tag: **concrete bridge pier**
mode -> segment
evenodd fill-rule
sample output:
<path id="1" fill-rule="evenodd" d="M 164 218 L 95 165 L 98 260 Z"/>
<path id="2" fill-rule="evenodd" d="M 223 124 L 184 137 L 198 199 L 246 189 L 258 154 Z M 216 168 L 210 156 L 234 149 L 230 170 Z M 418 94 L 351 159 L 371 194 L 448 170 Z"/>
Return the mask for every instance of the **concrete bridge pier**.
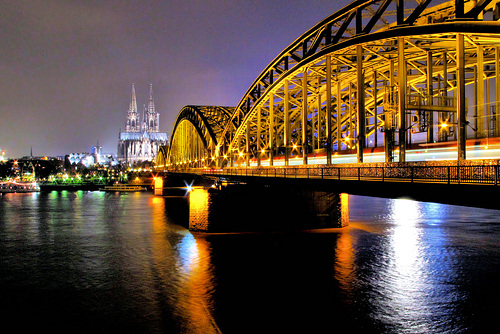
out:
<path id="1" fill-rule="evenodd" d="M 262 185 L 238 185 L 228 185 L 218 190 L 195 187 L 189 194 L 189 229 L 193 231 L 208 232 L 231 232 L 286 231 L 325 228 L 340 228 L 348 225 L 349 218 L 348 205 L 348 195 L 321 191 L 302 190 Z"/>
<path id="2" fill-rule="evenodd" d="M 209 178 L 203 177 L 199 175 L 194 174 L 190 174 L 176 173 L 177 174 L 159 175 L 154 178 L 154 194 L 158 196 L 186 196 L 190 187 L 209 187 L 213 182 L 215 178 Z"/>

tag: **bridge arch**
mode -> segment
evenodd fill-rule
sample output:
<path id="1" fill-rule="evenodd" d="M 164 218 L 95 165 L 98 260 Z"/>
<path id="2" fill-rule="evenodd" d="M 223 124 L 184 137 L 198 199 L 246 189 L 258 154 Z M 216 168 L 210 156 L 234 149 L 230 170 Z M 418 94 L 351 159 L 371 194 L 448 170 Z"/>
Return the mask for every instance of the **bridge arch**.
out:
<path id="1" fill-rule="evenodd" d="M 197 106 L 189 105 L 182 108 L 175 122 L 168 150 L 164 149 L 162 152 L 164 156 L 157 155 L 157 165 L 173 165 L 189 167 L 197 167 L 208 164 L 215 163 L 216 148 L 224 127 L 227 123 L 234 109 L 231 107 L 209 106 Z"/>
<path id="2" fill-rule="evenodd" d="M 275 58 L 254 81 L 237 106 L 227 116 L 224 126 L 218 123 L 220 133 L 209 153 L 219 157 L 219 165 L 253 165 L 336 163 L 337 157 L 347 154 L 354 154 L 357 162 L 365 162 L 366 150 L 383 152 L 386 162 L 406 161 L 406 150 L 417 144 L 430 145 L 440 142 L 457 142 L 457 159 L 466 159 L 466 138 L 486 138 L 490 136 L 500 136 L 500 117 L 495 116 L 500 109 L 500 12 L 499 1 L 433 0 L 406 1 L 400 0 L 357 0 L 322 21 L 301 36 Z"/>
<path id="3" fill-rule="evenodd" d="M 163 168 L 168 165 L 167 158 L 167 146 L 160 146 L 158 150 L 155 163 L 158 168 Z"/>

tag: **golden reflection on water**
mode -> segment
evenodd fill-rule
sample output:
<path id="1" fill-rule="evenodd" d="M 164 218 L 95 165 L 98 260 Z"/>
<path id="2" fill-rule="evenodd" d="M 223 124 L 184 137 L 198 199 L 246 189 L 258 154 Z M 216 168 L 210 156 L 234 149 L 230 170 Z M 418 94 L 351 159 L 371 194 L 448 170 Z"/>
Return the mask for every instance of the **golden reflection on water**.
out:
<path id="1" fill-rule="evenodd" d="M 355 255 L 353 249 L 353 238 L 348 229 L 347 231 L 340 232 L 337 240 L 335 252 L 336 256 L 336 259 L 334 267 L 335 274 L 335 278 L 338 282 L 343 292 L 349 297 L 352 291 L 352 285 L 356 277 L 355 274 Z"/>
<path id="2" fill-rule="evenodd" d="M 165 203 L 165 199 L 162 197 L 158 197 L 157 196 L 149 198 L 149 204 L 152 208 L 152 218 L 153 216 L 152 222 L 154 230 L 156 233 L 155 235 L 160 233 L 164 233 L 166 228 L 165 220 L 166 214 Z"/>
<path id="3" fill-rule="evenodd" d="M 194 238 L 190 232 L 184 238 L 182 243 L 181 254 L 184 264 L 184 268 L 187 272 L 189 279 L 184 286 L 183 293 L 186 297 L 187 310 L 191 320 L 189 332 L 196 333 L 194 332 L 215 333 L 220 332 L 213 317 L 212 312 L 214 308 L 213 301 L 213 297 L 214 279 L 210 264 L 210 254 L 209 245 L 205 239 L 201 238 Z"/>
<path id="4" fill-rule="evenodd" d="M 165 206 L 165 199 L 161 197 L 154 197 L 150 200 L 150 204 L 153 208 L 153 216 L 154 236 L 153 257 L 159 267 L 164 267 L 162 271 L 169 274 L 162 277 L 162 285 L 171 285 L 171 275 L 177 277 L 175 296 L 165 296 L 176 310 L 177 315 L 185 318 L 185 333 L 220 333 L 212 314 L 213 308 L 213 301 L 214 277 L 210 262 L 210 245 L 203 237 L 196 237 L 189 231 L 177 226 L 165 224 L 166 211 Z M 165 240 L 165 234 L 176 234 L 181 240 L 171 244 Z M 208 200 L 208 193 L 196 190 L 192 192 L 203 202 L 203 196 Z M 201 210 L 201 203 L 195 200 L 197 204 Z M 170 286 L 169 291 L 173 288 Z"/>

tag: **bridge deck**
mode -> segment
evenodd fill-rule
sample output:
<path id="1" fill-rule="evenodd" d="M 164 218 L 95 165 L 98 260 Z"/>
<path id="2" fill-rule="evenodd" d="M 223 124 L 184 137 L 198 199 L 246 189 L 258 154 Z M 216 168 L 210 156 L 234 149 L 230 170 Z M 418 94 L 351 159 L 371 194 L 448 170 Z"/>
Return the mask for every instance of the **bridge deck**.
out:
<path id="1" fill-rule="evenodd" d="M 384 166 L 350 167 L 336 167 L 332 166 L 318 167 L 282 167 L 248 168 L 202 169 L 190 169 L 185 172 L 197 174 L 217 176 L 237 176 L 267 178 L 286 178 L 319 180 L 359 181 L 396 182 L 423 183 L 456 184 L 476 184 L 498 186 L 500 177 L 499 172 L 499 165 L 474 165 L 470 166 Z"/>
<path id="2" fill-rule="evenodd" d="M 407 197 L 422 201 L 498 209 L 500 194 L 500 161 L 492 160 L 484 160 L 474 165 L 449 165 L 433 166 L 434 162 L 424 163 L 420 165 L 402 164 L 389 165 L 385 164 L 363 164 L 363 166 L 324 166 L 294 167 L 263 167 L 208 169 L 182 169 L 165 172 L 170 175 L 176 175 L 183 180 L 189 179 L 196 175 L 209 178 L 218 177 L 237 180 L 247 183 L 258 183 L 271 186 L 276 185 L 284 189 L 305 188 L 322 191 L 329 191 L 359 195 L 392 198 Z"/>

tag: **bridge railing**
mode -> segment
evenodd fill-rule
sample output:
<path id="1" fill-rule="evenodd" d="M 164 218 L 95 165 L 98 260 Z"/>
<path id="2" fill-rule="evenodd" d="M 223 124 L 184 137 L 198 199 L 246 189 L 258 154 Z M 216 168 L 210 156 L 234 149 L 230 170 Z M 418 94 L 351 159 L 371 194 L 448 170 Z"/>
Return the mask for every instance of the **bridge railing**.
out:
<path id="1" fill-rule="evenodd" d="M 253 177 L 276 178 L 317 179 L 323 179 L 345 181 L 352 180 L 365 181 L 398 182 L 410 182 L 456 184 L 466 183 L 471 184 L 499 185 L 500 174 L 499 173 L 499 165 L 481 165 L 473 166 L 396 166 L 340 167 L 331 166 L 325 167 L 274 167 L 207 169 L 191 169 L 186 172 L 200 174 L 222 176 L 240 176 Z"/>

